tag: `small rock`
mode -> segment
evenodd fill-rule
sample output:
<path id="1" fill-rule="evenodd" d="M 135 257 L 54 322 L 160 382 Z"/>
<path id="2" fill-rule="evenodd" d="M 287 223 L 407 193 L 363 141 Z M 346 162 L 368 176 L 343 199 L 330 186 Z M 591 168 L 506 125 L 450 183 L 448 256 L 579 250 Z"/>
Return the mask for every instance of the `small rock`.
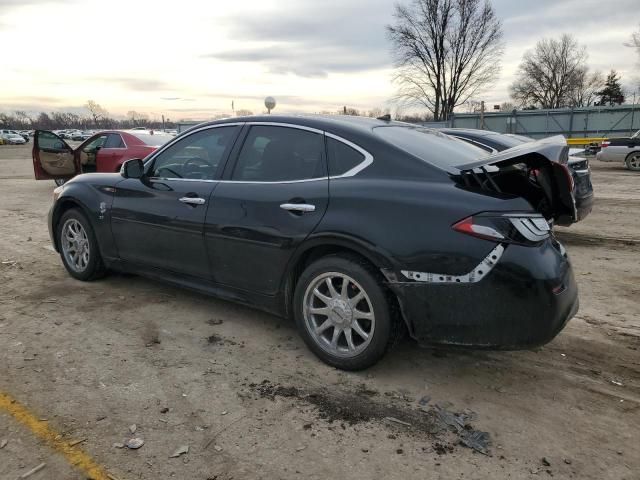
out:
<path id="1" fill-rule="evenodd" d="M 227 415 L 228 413 L 228 411 L 224 410 L 226 411 L 222 411 L 221 414 L 222 415 Z"/>
<path id="2" fill-rule="evenodd" d="M 221 325 L 223 322 L 223 320 L 221 319 L 209 319 L 207 322 L 208 324 L 213 326 L 217 325 Z"/>
<path id="3" fill-rule="evenodd" d="M 137 430 L 137 425 L 135 424 L 133 424 L 129 426 L 129 430 L 131 434 L 135 434 L 135 433 Z"/>
<path id="4" fill-rule="evenodd" d="M 404 453 L 403 450 L 404 449 L 398 448 L 396 451 L 397 454 L 402 454 Z"/>
<path id="5" fill-rule="evenodd" d="M 308 430 L 312 428 L 312 423 L 306 423 L 308 424 L 304 424 L 303 427 L 304 430 Z"/>
<path id="6" fill-rule="evenodd" d="M 573 464 L 572 463 L 571 459 L 567 458 L 565 458 L 564 461 L 565 464 L 569 465 Z"/>
<path id="7" fill-rule="evenodd" d="M 368 453 L 369 451 L 370 450 L 366 448 L 363 448 L 360 450 L 364 453 Z"/>
<path id="8" fill-rule="evenodd" d="M 300 446 L 296 448 L 296 451 L 299 452 L 304 450 L 308 447 L 304 446 Z"/>
<path id="9" fill-rule="evenodd" d="M 4 439 L 0 441 L 0 449 L 2 449 L 8 444 L 8 440 L 6 439 Z"/>
<path id="10" fill-rule="evenodd" d="M 169 412 L 169 408 L 167 407 L 165 407 L 160 410 L 160 413 L 164 414 Z"/>
<path id="11" fill-rule="evenodd" d="M 223 449 L 224 448 L 218 445 L 214 445 L 214 450 L 218 452 L 221 452 Z"/>
<path id="12" fill-rule="evenodd" d="M 430 402 L 431 398 L 430 396 L 426 395 L 422 397 L 418 402 L 420 406 L 425 406 Z"/>
<path id="13" fill-rule="evenodd" d="M 126 442 L 125 446 L 130 449 L 138 449 L 142 446 L 144 445 L 144 440 L 140 438 L 132 438 Z"/>
<path id="14" fill-rule="evenodd" d="M 189 447 L 188 445 L 184 445 L 177 448 L 170 457 L 171 458 L 175 458 L 180 456 L 189 452 Z"/>
<path id="15" fill-rule="evenodd" d="M 124 448 L 126 446 L 122 443 L 117 442 L 112 444 L 112 447 L 122 449 L 120 448 Z"/>
<path id="16" fill-rule="evenodd" d="M 550 461 L 547 457 L 543 457 L 541 461 L 544 466 L 551 466 L 551 462 Z"/>

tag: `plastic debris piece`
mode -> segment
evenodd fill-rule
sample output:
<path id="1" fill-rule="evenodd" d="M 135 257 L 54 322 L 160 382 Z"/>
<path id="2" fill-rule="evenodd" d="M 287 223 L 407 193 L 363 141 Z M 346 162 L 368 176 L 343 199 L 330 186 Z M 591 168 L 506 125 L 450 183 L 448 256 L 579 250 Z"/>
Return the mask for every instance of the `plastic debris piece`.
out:
<path id="1" fill-rule="evenodd" d="M 488 432 L 486 432 L 475 430 L 464 430 L 460 436 L 460 441 L 463 445 L 476 451 L 484 455 L 490 454 L 488 448 L 490 444 L 490 436 Z"/>
<path id="2" fill-rule="evenodd" d="M 189 447 L 188 445 L 184 445 L 179 447 L 170 455 L 170 458 L 175 458 L 180 456 L 189 452 Z"/>

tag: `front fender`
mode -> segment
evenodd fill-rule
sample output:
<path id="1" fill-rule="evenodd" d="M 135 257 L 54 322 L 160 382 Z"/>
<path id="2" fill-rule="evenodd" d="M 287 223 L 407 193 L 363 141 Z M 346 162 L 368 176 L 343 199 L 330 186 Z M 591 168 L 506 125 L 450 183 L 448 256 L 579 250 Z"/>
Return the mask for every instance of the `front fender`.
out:
<path id="1" fill-rule="evenodd" d="M 55 249 L 59 250 L 58 240 L 55 234 L 59 220 L 66 210 L 73 208 L 79 208 L 85 215 L 93 228 L 103 259 L 107 260 L 117 258 L 118 254 L 111 230 L 111 209 L 113 202 L 114 187 L 101 181 L 94 182 L 80 181 L 72 181 L 64 185 L 63 191 L 51 209 L 49 222 Z"/>

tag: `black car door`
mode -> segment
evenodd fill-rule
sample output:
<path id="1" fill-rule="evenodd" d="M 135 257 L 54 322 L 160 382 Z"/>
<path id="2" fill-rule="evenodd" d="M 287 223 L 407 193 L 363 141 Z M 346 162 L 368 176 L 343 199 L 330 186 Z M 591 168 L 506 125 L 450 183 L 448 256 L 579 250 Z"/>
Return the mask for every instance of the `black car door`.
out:
<path id="1" fill-rule="evenodd" d="M 277 292 L 288 262 L 297 246 L 310 234 L 323 216 L 328 204 L 328 178 L 323 133 L 312 129 L 274 124 L 253 124 L 245 127 L 243 143 L 235 149 L 223 179 L 215 190 L 206 218 L 205 236 L 214 282 L 239 289 L 271 295 Z"/>
<path id="2" fill-rule="evenodd" d="M 187 276 L 210 279 L 209 264 L 203 236 L 203 226 L 211 195 L 217 185 L 218 172 L 230 150 L 240 129 L 238 125 L 223 125 L 198 130 L 178 140 L 155 155 L 146 166 L 143 179 L 127 179 L 117 184 L 112 213 L 112 229 L 120 259 L 145 267 L 152 267 Z"/>

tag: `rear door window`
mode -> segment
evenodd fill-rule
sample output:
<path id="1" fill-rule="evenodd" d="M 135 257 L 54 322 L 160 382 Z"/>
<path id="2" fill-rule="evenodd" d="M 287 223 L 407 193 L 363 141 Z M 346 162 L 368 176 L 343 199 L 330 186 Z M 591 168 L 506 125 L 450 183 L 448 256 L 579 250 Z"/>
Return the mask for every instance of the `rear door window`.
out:
<path id="1" fill-rule="evenodd" d="M 326 177 L 326 167 L 323 153 L 324 149 L 323 135 L 306 130 L 287 127 L 256 125 L 252 126 L 240 151 L 237 162 L 232 175 L 232 180 L 241 181 L 276 182 L 302 180 Z"/>
<path id="2" fill-rule="evenodd" d="M 108 135 L 106 140 L 104 144 L 104 148 L 125 148 L 125 145 L 121 136 L 121 135 L 112 133 Z"/>

